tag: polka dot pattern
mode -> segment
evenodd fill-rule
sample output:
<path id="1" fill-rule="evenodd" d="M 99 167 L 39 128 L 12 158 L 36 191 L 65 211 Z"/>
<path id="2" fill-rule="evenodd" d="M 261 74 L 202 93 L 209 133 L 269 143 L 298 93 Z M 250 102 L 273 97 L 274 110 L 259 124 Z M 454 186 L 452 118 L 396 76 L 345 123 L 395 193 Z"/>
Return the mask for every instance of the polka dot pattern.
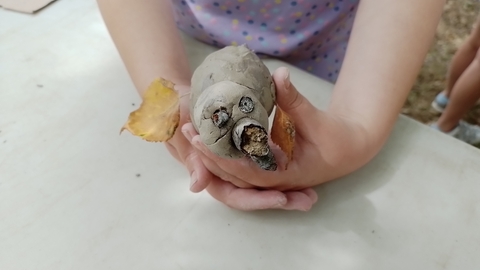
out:
<path id="1" fill-rule="evenodd" d="M 260 55 L 279 58 L 329 81 L 334 83 L 337 79 L 343 60 L 359 0 L 224 0 L 173 0 L 177 25 L 185 33 L 195 38 L 211 45 L 220 47 L 234 45 L 246 44 Z"/>

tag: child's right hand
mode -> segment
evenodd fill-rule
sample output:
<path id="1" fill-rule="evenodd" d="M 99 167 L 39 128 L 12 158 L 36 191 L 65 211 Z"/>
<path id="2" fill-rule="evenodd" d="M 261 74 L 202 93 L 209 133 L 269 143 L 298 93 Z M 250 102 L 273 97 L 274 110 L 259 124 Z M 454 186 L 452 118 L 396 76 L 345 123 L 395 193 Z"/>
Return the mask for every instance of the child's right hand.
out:
<path id="1" fill-rule="evenodd" d="M 276 90 L 277 103 L 292 119 L 295 124 L 295 151 L 288 170 L 281 166 L 275 171 L 265 171 L 246 157 L 241 159 L 234 160 L 220 157 L 211 152 L 200 139 L 192 124 L 188 123 L 181 128 L 187 139 L 199 150 L 198 156 L 206 167 L 219 178 L 239 186 L 239 183 L 248 183 L 260 188 L 283 191 L 300 190 L 314 202 L 317 194 L 310 193 L 312 187 L 351 173 L 367 163 L 378 151 L 381 147 L 382 140 L 377 140 L 374 131 L 368 133 L 364 128 L 364 123 L 359 120 L 334 111 L 323 111 L 315 107 L 307 98 L 302 95 L 290 81 L 288 70 L 284 68 L 278 68 L 273 74 Z M 279 148 L 271 146 L 277 161 L 281 160 L 285 155 Z M 206 189 L 215 197 L 222 199 L 225 195 L 210 186 Z"/>
<path id="2" fill-rule="evenodd" d="M 175 134 L 166 144 L 168 150 L 174 157 L 185 165 L 191 176 L 190 190 L 193 192 L 199 192 L 209 187 L 209 192 L 215 192 L 215 198 L 228 206 L 236 209 L 245 211 L 265 209 L 304 210 L 309 210 L 317 200 L 317 194 L 311 189 L 307 189 L 296 191 L 259 190 L 247 183 L 232 183 L 225 181 L 214 175 L 207 169 L 198 155 L 198 152 L 185 137 L 179 129 Z M 189 101 L 187 93 L 190 91 L 190 87 L 177 85 L 175 87 L 181 96 L 180 107 L 181 114 L 179 127 L 190 121 L 189 112 Z"/>

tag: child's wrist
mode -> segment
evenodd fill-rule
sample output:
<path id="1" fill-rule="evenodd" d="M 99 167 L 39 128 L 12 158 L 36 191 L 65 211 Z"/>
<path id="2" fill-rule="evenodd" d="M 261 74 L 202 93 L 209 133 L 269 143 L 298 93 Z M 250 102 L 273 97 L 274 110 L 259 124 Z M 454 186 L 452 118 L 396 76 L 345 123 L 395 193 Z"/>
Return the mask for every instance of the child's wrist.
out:
<path id="1" fill-rule="evenodd" d="M 339 151 L 339 154 L 342 158 L 337 162 L 346 163 L 345 167 L 348 172 L 349 173 L 358 169 L 363 166 L 376 156 L 382 147 L 386 139 L 382 137 L 379 131 L 368 129 L 366 124 L 361 117 L 353 117 L 345 113 L 339 114 L 327 111 L 335 121 L 341 123 L 338 127 L 334 140 L 336 140 L 337 147 Z"/>

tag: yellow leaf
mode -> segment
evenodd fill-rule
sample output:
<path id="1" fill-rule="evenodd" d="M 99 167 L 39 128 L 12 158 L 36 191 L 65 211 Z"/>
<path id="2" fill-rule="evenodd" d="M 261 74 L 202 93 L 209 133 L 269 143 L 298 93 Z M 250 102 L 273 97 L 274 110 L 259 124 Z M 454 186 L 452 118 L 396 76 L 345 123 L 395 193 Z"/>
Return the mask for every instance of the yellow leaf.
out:
<path id="1" fill-rule="evenodd" d="M 121 134 L 125 130 L 127 130 L 136 136 L 138 136 L 147 141 L 152 142 L 164 142 L 172 138 L 179 124 L 180 118 L 179 94 L 173 89 L 175 85 L 171 82 L 160 78 L 153 81 L 147 90 L 144 95 L 142 104 L 137 110 L 130 113 L 127 123 L 122 128 L 120 132 Z"/>
<path id="2" fill-rule="evenodd" d="M 285 165 L 285 171 L 288 167 L 288 163 L 292 160 L 295 141 L 295 128 L 294 123 L 290 116 L 285 112 L 277 105 L 272 127 L 271 134 L 272 141 L 280 147 L 287 157 L 287 162 Z"/>

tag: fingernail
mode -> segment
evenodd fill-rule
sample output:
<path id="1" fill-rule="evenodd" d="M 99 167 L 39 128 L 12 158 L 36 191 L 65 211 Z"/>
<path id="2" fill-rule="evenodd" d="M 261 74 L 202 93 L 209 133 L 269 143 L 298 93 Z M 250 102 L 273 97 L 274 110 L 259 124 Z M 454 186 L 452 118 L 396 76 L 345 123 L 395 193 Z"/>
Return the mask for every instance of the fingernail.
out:
<path id="1" fill-rule="evenodd" d="M 286 69 L 286 75 L 284 79 L 284 84 L 286 88 L 289 88 L 291 83 L 290 80 L 290 73 L 288 69 Z"/>
<path id="2" fill-rule="evenodd" d="M 181 130 L 184 135 L 187 139 L 187 140 L 191 142 L 192 140 L 192 136 L 189 132 L 187 128 L 182 127 L 182 130 Z"/>
<path id="3" fill-rule="evenodd" d="M 209 151 L 206 147 L 201 140 L 199 135 L 197 135 L 192 139 L 191 143 L 195 148 L 205 154 L 209 153 Z"/>
<path id="4" fill-rule="evenodd" d="M 196 171 L 195 171 L 191 174 L 190 189 L 192 189 L 192 187 L 196 184 L 198 180 Z"/>
<path id="5" fill-rule="evenodd" d="M 283 196 L 279 198 L 275 206 L 276 208 L 285 206 L 287 203 L 287 198 L 284 196 Z"/>
<path id="6" fill-rule="evenodd" d="M 201 150 L 201 145 L 199 139 L 192 139 L 191 142 L 194 146 L 195 147 L 200 150 Z"/>

